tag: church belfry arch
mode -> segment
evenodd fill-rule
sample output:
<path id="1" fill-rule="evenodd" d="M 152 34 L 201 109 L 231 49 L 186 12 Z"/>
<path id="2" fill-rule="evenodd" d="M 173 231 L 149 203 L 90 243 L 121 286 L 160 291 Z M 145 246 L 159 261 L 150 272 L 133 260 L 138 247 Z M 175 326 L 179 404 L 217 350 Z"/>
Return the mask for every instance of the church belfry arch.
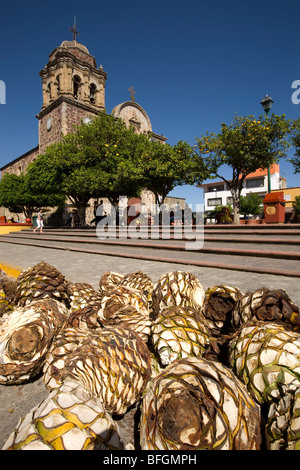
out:
<path id="1" fill-rule="evenodd" d="M 72 131 L 74 125 L 79 125 L 84 118 L 95 116 L 105 108 L 105 88 L 107 76 L 101 65 L 98 69 L 95 59 L 89 52 L 87 48 L 73 39 L 72 41 L 63 41 L 60 46 L 54 49 L 49 56 L 49 61 L 40 72 L 42 82 L 43 96 L 43 102 L 41 112 L 36 116 L 39 120 L 39 140 L 41 154 L 47 146 L 59 140 L 64 135 Z"/>
<path id="2" fill-rule="evenodd" d="M 90 102 L 94 104 L 96 102 L 96 98 L 97 88 L 95 84 L 96 83 L 91 83 L 89 87 L 89 96 Z"/>
<path id="3" fill-rule="evenodd" d="M 79 75 L 74 75 L 73 78 L 73 97 L 76 99 L 80 98 L 80 88 L 82 83 L 81 79 Z"/>

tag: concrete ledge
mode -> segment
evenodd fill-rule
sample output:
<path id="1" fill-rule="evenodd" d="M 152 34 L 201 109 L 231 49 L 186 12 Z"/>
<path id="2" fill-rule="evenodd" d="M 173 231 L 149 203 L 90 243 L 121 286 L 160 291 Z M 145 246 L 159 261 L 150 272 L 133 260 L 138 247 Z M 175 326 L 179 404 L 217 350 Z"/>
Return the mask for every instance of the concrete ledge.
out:
<path id="1" fill-rule="evenodd" d="M 19 232 L 23 230 L 27 230 L 32 228 L 32 224 L 22 223 L 0 223 L 0 235 L 9 234 L 7 233 L 14 232 Z"/>

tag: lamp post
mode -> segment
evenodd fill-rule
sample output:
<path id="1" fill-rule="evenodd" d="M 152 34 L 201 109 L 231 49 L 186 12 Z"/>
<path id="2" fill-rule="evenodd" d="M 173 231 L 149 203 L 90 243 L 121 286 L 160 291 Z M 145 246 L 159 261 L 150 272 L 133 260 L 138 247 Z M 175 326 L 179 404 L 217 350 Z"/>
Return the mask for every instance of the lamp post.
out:
<path id="1" fill-rule="evenodd" d="M 272 98 L 268 95 L 267 95 L 261 100 L 261 104 L 264 110 L 267 117 L 269 117 L 268 116 L 273 104 L 273 102 Z M 272 192 L 271 191 L 271 181 L 270 170 L 270 166 L 268 166 L 268 193 Z"/>

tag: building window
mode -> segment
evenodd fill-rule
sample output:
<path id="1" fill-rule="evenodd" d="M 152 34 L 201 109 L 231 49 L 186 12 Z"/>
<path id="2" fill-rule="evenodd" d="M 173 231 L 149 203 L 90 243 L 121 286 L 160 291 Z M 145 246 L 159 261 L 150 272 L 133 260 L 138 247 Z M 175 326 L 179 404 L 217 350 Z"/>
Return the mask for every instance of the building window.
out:
<path id="1" fill-rule="evenodd" d="M 222 185 L 213 185 L 208 187 L 208 192 L 224 191 L 224 184 L 220 184 Z"/>
<path id="2" fill-rule="evenodd" d="M 211 207 L 212 206 L 221 205 L 222 203 L 222 198 L 215 198 L 213 199 L 208 199 L 207 201 L 207 205 Z"/>
<path id="3" fill-rule="evenodd" d="M 73 81 L 73 95 L 75 99 L 78 99 L 79 95 L 79 91 L 80 85 L 81 80 L 79 76 L 74 76 Z"/>
<path id="4" fill-rule="evenodd" d="M 228 205 L 231 204 L 229 205 L 233 204 L 233 199 L 230 195 L 228 198 L 227 196 L 226 203 Z"/>
<path id="5" fill-rule="evenodd" d="M 95 84 L 91 84 L 90 87 L 90 101 L 93 105 L 95 102 L 95 96 L 96 90 L 96 86 Z"/>
<path id="6" fill-rule="evenodd" d="M 252 179 L 246 180 L 246 188 L 250 188 L 263 187 L 264 185 L 264 178 L 255 178 L 257 179 Z"/>

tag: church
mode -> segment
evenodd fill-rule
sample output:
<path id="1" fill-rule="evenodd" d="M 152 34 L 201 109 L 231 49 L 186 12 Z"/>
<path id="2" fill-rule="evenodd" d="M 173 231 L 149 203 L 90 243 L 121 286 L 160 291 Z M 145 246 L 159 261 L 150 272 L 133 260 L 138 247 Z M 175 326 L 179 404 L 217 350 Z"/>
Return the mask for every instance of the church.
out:
<path id="1" fill-rule="evenodd" d="M 8 173 L 20 174 L 25 172 L 28 165 L 44 152 L 46 147 L 60 140 L 62 136 L 72 132 L 74 127 L 82 123 L 87 123 L 100 112 L 105 109 L 105 91 L 107 75 L 102 66 L 97 67 L 96 61 L 87 48 L 76 41 L 76 28 L 72 28 L 73 32 L 73 41 L 64 41 L 50 53 L 48 62 L 43 69 L 39 72 L 42 84 L 42 108 L 37 116 L 39 141 L 37 146 L 7 164 L 1 168 L 1 175 Z M 153 131 L 150 119 L 145 110 L 135 101 L 134 90 L 130 87 L 130 100 L 122 103 L 114 107 L 111 113 L 115 117 L 123 119 L 127 126 L 133 126 L 138 133 L 151 134 L 151 138 L 164 143 L 167 139 Z M 148 210 L 154 202 L 154 195 L 149 191 L 144 190 L 141 196 L 141 201 Z M 90 200 L 90 205 L 87 209 L 87 222 L 93 218 L 93 204 Z M 68 213 L 73 209 L 70 204 L 65 208 L 64 219 L 68 218 Z"/>

